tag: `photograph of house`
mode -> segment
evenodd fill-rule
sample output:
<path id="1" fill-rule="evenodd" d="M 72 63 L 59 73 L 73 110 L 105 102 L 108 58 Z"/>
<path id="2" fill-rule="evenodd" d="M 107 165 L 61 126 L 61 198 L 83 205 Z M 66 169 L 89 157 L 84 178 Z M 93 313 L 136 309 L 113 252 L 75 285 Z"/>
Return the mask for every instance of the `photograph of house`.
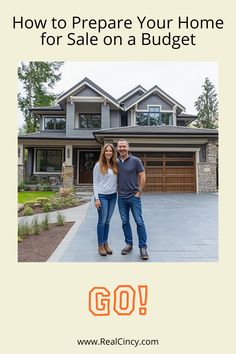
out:
<path id="1" fill-rule="evenodd" d="M 215 192 L 217 188 L 217 177 L 218 129 L 211 129 L 195 128 L 189 126 L 198 116 L 186 113 L 184 106 L 156 85 L 147 89 L 139 85 L 128 91 L 118 98 L 114 98 L 98 84 L 86 77 L 60 95 L 55 106 L 41 107 L 32 107 L 31 112 L 39 119 L 40 127 L 39 132 L 18 135 L 18 182 L 35 176 L 63 178 L 63 184 L 68 187 L 75 185 L 92 185 L 92 169 L 99 157 L 101 147 L 104 143 L 109 142 L 115 145 L 120 138 L 126 138 L 130 144 L 130 152 L 140 158 L 144 165 L 147 178 L 145 192 Z"/>

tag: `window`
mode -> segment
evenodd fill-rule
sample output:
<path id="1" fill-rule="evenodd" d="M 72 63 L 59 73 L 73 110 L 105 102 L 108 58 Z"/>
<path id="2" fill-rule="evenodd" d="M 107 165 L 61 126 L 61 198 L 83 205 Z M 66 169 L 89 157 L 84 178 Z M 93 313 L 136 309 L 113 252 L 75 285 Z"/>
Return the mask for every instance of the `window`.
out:
<path id="1" fill-rule="evenodd" d="M 101 128 L 101 114 L 92 114 L 94 113 L 88 114 L 80 113 L 79 116 L 79 127 L 82 128 L 92 129 Z"/>
<path id="2" fill-rule="evenodd" d="M 44 118 L 44 130 L 65 130 L 66 126 L 66 120 L 65 118 L 55 117 L 50 117 L 52 118 L 46 117 L 48 118 Z"/>
<path id="3" fill-rule="evenodd" d="M 62 171 L 62 149 L 36 149 L 36 157 L 35 172 L 58 173 Z"/>
<path id="4" fill-rule="evenodd" d="M 148 126 L 167 125 L 172 125 L 173 123 L 173 113 L 165 112 L 160 112 L 160 107 L 156 106 L 150 106 L 148 112 L 137 112 L 136 115 L 136 124 L 142 126 Z"/>

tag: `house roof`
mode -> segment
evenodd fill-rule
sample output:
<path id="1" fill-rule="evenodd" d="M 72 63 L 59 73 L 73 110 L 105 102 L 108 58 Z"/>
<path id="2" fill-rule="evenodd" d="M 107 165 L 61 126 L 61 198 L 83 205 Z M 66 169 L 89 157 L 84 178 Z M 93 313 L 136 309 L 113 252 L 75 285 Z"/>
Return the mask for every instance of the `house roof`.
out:
<path id="1" fill-rule="evenodd" d="M 143 95 L 138 98 L 133 102 L 127 106 L 125 108 L 126 111 L 132 107 L 136 104 L 140 102 L 152 94 L 156 92 L 165 100 L 175 105 L 180 108 L 181 111 L 185 111 L 185 107 L 183 106 L 169 95 L 164 91 L 156 85 L 149 89 L 151 90 L 146 91 Z"/>
<path id="2" fill-rule="evenodd" d="M 56 111 L 60 110 L 59 111 L 63 110 L 61 106 L 60 105 L 56 105 L 54 106 L 42 106 L 32 107 L 28 110 L 32 111 L 33 109 L 33 111 L 40 110 L 45 110 L 50 111 L 48 110 Z"/>
<path id="3" fill-rule="evenodd" d="M 141 85 L 139 85 L 135 87 L 131 90 L 126 93 L 120 97 L 118 99 L 119 102 L 121 102 L 125 100 L 131 96 L 135 93 L 139 91 L 142 91 L 143 93 L 147 91 L 148 90 L 144 89 Z"/>
<path id="4" fill-rule="evenodd" d="M 192 122 L 197 119 L 197 115 L 194 115 L 182 113 L 180 114 L 178 114 L 177 117 L 178 122 L 183 121 L 184 123 L 184 124 L 188 125 Z"/>
<path id="5" fill-rule="evenodd" d="M 72 95 L 81 88 L 82 88 L 85 86 L 87 86 L 91 88 L 95 91 L 100 95 L 107 99 L 120 109 L 120 107 L 119 102 L 112 96 L 92 81 L 86 77 L 84 79 L 79 82 L 71 88 L 65 92 L 61 94 L 58 98 L 58 103 L 62 102 L 63 101 L 68 97 Z"/>
<path id="6" fill-rule="evenodd" d="M 193 128 L 178 126 L 129 126 L 127 127 L 113 128 L 109 129 L 105 129 L 93 132 L 93 134 L 96 140 L 101 143 L 102 142 L 101 138 L 106 137 L 129 137 L 133 136 L 137 137 L 137 136 L 141 137 L 150 136 L 161 136 L 192 137 L 218 137 L 218 129 L 213 129 Z"/>
<path id="7" fill-rule="evenodd" d="M 66 132 L 64 131 L 60 132 L 44 131 L 40 131 L 38 132 L 25 134 L 21 134 L 17 137 L 20 139 L 42 139 L 46 138 L 47 139 L 51 139 L 66 138 Z"/>
<path id="8" fill-rule="evenodd" d="M 33 115 L 40 116 L 44 114 L 48 114 L 48 115 L 57 113 L 58 115 L 60 112 L 60 115 L 65 114 L 65 110 L 59 105 L 55 105 L 57 106 L 49 106 L 31 107 L 30 110 L 31 112 L 35 114 Z"/>

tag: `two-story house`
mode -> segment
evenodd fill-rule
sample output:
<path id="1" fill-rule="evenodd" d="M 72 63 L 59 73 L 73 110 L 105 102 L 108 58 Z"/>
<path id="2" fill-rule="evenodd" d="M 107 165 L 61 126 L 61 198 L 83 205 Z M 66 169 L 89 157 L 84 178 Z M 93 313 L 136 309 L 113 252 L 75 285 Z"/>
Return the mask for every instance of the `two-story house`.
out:
<path id="1" fill-rule="evenodd" d="M 147 90 L 139 85 L 121 97 L 116 99 L 93 82 L 87 78 L 84 79 L 67 91 L 60 95 L 56 106 L 46 107 L 33 107 L 32 112 L 40 119 L 40 132 L 18 136 L 18 177 L 19 181 L 34 175 L 41 176 L 61 176 L 63 170 L 64 185 L 92 184 L 92 169 L 99 156 L 102 143 L 110 142 L 116 145 L 119 138 L 126 138 L 130 143 L 130 152 L 141 159 L 145 168 L 147 177 L 146 191 L 171 192 L 195 192 L 216 191 L 216 177 L 217 159 L 218 131 L 213 129 L 198 129 L 187 126 L 198 117 L 186 113 L 183 105 L 178 102 L 157 86 Z M 27 148 L 27 165 L 23 164 Z"/>

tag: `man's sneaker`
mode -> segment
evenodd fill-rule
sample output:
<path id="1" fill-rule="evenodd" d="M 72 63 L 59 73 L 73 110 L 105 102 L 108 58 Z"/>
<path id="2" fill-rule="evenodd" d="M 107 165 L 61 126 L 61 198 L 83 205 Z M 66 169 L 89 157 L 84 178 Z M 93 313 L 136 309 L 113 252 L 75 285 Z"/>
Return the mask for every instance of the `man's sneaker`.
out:
<path id="1" fill-rule="evenodd" d="M 121 254 L 124 255 L 126 255 L 132 251 L 132 245 L 128 245 L 127 243 L 127 246 L 121 250 Z"/>
<path id="2" fill-rule="evenodd" d="M 145 247 L 141 247 L 143 248 L 140 248 L 140 253 L 141 259 L 146 260 L 148 260 L 149 257 L 147 251 Z"/>

